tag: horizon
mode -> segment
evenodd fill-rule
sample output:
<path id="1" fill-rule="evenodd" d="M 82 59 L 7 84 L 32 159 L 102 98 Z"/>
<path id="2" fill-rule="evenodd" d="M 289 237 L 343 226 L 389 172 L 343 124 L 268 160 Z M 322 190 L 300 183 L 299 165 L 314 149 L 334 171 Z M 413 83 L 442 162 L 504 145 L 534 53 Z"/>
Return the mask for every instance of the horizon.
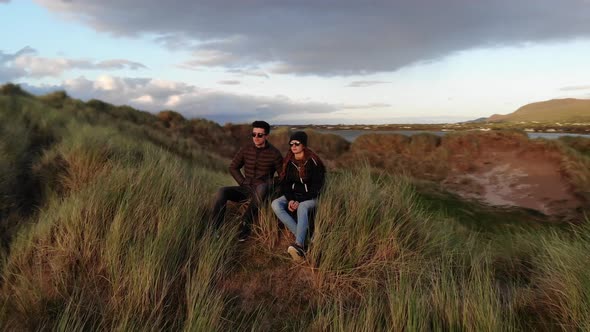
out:
<path id="1" fill-rule="evenodd" d="M 465 121 L 453 122 L 415 122 L 365 123 L 361 122 L 337 123 L 310 123 L 306 122 L 294 123 L 270 123 L 271 127 L 287 127 L 285 126 L 300 127 L 314 126 L 321 127 L 336 127 L 340 126 L 351 127 L 369 126 L 376 127 L 401 126 L 407 126 L 411 125 L 418 126 L 441 126 L 467 124 L 476 124 L 483 120 L 482 124 L 487 125 L 495 122 L 484 121 L 500 114 L 494 114 L 489 117 L 484 117 Z M 202 117 L 187 117 L 173 109 L 167 109 L 152 111 L 143 110 L 127 104 L 111 104 L 106 102 L 114 107 L 130 107 L 136 111 L 141 112 L 145 112 L 157 115 L 162 112 L 174 112 L 180 114 L 186 120 L 204 120 L 211 121 L 223 126 L 227 124 L 242 125 L 249 125 L 251 121 L 260 120 L 265 120 L 260 118 L 240 122 L 228 121 L 221 123 L 214 119 L 210 119 Z M 49 96 L 53 93 L 59 93 L 63 92 L 67 98 L 75 98 L 68 94 L 67 90 L 57 90 L 44 94 L 38 94 L 32 93 L 24 89 L 18 84 L 9 82 L 4 84 L 7 85 L 13 85 L 36 98 L 37 97 Z M 536 102 L 518 107 L 520 109 L 530 105 L 554 101 L 575 100 L 590 100 L 588 99 L 562 98 L 564 99 L 554 99 Z M 539 123 L 535 120 L 525 121 L 519 123 Z M 91 100 L 80 100 L 83 102 L 88 102 Z M 94 99 L 103 102 L 102 100 Z M 403 130 L 401 129 L 393 129 L 396 130 Z M 0 85 L 2 88 L 4 85 Z M 353 129 L 360 130 L 362 129 Z"/>
<path id="2" fill-rule="evenodd" d="M 451 124 L 510 113 L 529 103 L 566 98 L 590 99 L 590 69 L 584 55 L 590 53 L 590 5 L 589 1 L 571 0 L 557 4 L 549 0 L 519 2 L 500 1 L 473 5 L 457 0 L 411 3 L 378 1 L 370 5 L 353 2 L 274 4 L 256 1 L 245 4 L 231 2 L 179 1 L 173 6 L 155 1 L 122 1 L 97 5 L 88 0 L 72 2 L 0 0 L 2 47 L 0 51 L 0 84 L 11 82 L 36 95 L 64 89 L 74 99 L 99 99 L 115 105 L 125 105 L 155 113 L 167 109 L 176 111 L 186 118 L 203 118 L 220 123 L 246 123 L 262 118 L 271 123 L 308 125 Z"/>

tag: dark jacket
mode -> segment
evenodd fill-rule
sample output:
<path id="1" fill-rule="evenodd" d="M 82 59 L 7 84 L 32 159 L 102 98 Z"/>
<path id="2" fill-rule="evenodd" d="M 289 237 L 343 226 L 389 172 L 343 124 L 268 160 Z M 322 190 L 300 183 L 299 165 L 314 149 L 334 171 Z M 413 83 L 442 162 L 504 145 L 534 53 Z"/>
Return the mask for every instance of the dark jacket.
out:
<path id="1" fill-rule="evenodd" d="M 271 183 L 274 175 L 275 171 L 279 172 L 282 166 L 282 156 L 279 150 L 277 149 L 267 141 L 265 146 L 261 148 L 257 148 L 253 143 L 243 146 L 234 157 L 229 167 L 230 173 L 239 185 L 248 186 L 255 186 L 264 183 Z M 244 175 L 241 170 L 242 166 L 244 169 Z"/>
<path id="2" fill-rule="evenodd" d="M 317 198 L 325 181 L 325 167 L 321 161 L 322 160 L 316 160 L 317 156 L 308 158 L 301 167 L 305 167 L 305 175 L 302 179 L 298 167 L 294 161 L 289 161 L 286 170 L 285 175 L 281 183 L 281 191 L 288 201 L 294 200 L 300 202 Z"/>

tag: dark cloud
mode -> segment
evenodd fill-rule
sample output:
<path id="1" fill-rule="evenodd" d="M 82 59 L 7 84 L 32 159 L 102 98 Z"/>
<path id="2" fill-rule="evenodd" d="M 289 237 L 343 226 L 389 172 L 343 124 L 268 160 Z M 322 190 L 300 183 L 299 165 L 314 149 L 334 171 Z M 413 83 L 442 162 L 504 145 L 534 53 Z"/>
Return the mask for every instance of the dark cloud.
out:
<path id="1" fill-rule="evenodd" d="M 50 58 L 40 57 L 37 51 L 29 46 L 27 46 L 13 54 L 5 53 L 0 50 L 0 82 L 5 82 L 24 77 L 31 77 L 36 78 L 52 76 L 55 77 L 60 76 L 64 71 L 76 69 L 91 70 L 113 70 L 128 69 L 135 70 L 147 68 L 144 64 L 123 59 L 114 59 L 97 62 L 92 60 L 84 59 Z"/>
<path id="2" fill-rule="evenodd" d="M 370 87 L 375 85 L 386 84 L 390 82 L 385 81 L 355 81 L 348 84 L 347 87 Z"/>
<path id="3" fill-rule="evenodd" d="M 392 71 L 411 64 L 435 60 L 461 50 L 485 47 L 519 45 L 523 43 L 565 40 L 590 36 L 590 3 L 586 0 L 505 0 L 483 1 L 453 0 L 391 0 L 359 1 L 355 0 L 291 1 L 176 0 L 171 2 L 156 0 L 115 0 L 106 1 L 80 0 L 68 2 L 48 0 L 36 1 L 54 11 L 80 20 L 101 31 L 107 31 L 116 35 L 160 35 L 159 40 L 168 47 L 196 49 L 195 58 L 189 64 L 193 66 L 221 66 L 233 68 L 249 65 L 272 64 L 274 72 L 283 73 L 332 75 L 366 74 L 384 71 Z"/>
<path id="4" fill-rule="evenodd" d="M 36 55 L 37 53 L 37 51 L 33 48 L 29 46 L 25 46 L 25 47 L 16 52 L 12 57 L 14 58 L 25 55 Z"/>
<path id="5" fill-rule="evenodd" d="M 27 75 L 27 72 L 22 68 L 17 67 L 12 65 L 12 62 L 18 57 L 22 55 L 32 54 L 36 51 L 28 46 L 13 54 L 5 53 L 0 49 L 0 82 L 10 82 Z"/>
<path id="6" fill-rule="evenodd" d="M 0 83 L 12 82 L 17 79 L 26 75 L 26 72 L 20 69 L 7 67 L 0 65 Z"/>

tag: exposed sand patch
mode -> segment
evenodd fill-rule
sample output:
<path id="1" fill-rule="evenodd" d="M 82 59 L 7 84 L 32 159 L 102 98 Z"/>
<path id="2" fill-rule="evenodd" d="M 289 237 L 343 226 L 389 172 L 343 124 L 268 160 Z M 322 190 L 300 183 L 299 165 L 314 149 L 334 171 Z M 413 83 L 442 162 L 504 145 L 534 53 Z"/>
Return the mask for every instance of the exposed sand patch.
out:
<path id="1" fill-rule="evenodd" d="M 462 173 L 455 168 L 451 174 L 443 183 L 446 188 L 466 198 L 477 199 L 491 205 L 510 206 L 518 206 L 537 210 L 548 215 L 564 215 L 570 213 L 583 203 L 572 193 L 571 186 L 560 170 L 560 160 L 549 154 L 545 154 L 539 151 L 528 151 L 518 147 L 517 149 L 487 149 L 471 162 L 472 167 Z"/>

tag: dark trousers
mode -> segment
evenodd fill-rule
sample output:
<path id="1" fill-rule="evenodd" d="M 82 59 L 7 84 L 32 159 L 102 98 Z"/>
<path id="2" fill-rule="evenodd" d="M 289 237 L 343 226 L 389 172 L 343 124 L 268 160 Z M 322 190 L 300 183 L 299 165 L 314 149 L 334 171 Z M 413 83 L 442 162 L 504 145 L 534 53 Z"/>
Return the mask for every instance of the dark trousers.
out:
<path id="1" fill-rule="evenodd" d="M 220 227 L 224 219 L 227 201 L 240 202 L 246 203 L 245 202 L 249 201 L 248 207 L 242 216 L 243 222 L 243 230 L 249 231 L 253 221 L 258 215 L 259 208 L 266 197 L 269 193 L 270 185 L 265 183 L 255 186 L 235 186 L 223 187 L 219 189 L 216 195 L 215 203 L 213 209 L 214 225 L 217 230 Z"/>

